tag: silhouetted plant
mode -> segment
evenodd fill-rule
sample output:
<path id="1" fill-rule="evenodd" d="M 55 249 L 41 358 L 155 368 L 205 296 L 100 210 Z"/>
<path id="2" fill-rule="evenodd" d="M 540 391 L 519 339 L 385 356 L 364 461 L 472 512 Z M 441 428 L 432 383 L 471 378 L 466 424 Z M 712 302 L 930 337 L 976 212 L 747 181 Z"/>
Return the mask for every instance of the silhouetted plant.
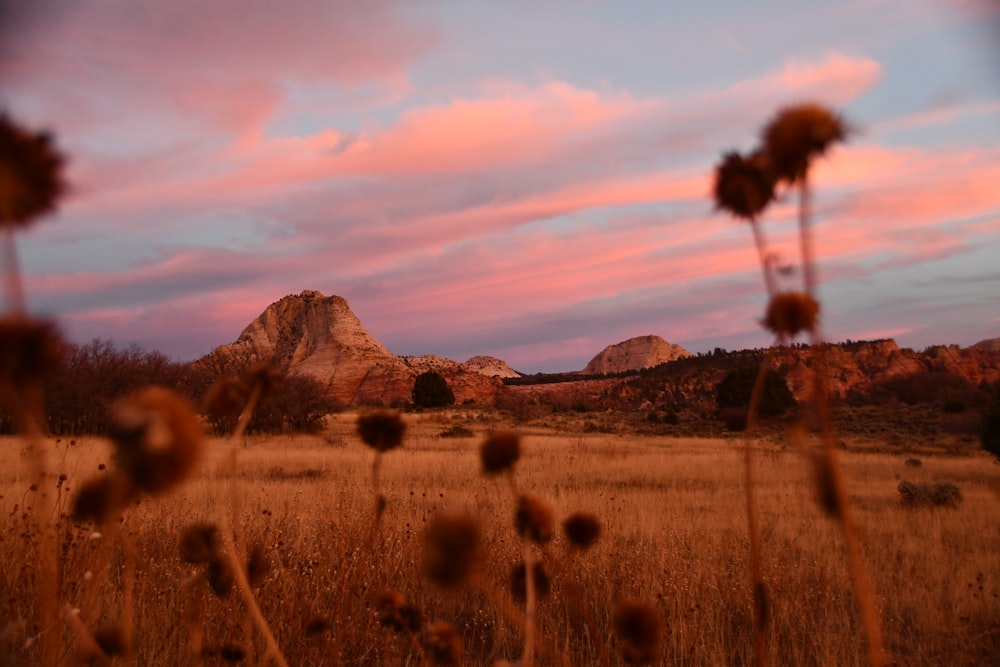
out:
<path id="1" fill-rule="evenodd" d="M 415 378 L 412 394 L 413 403 L 418 407 L 427 408 L 444 407 L 455 403 L 454 393 L 443 376 L 435 371 L 426 371 Z"/>

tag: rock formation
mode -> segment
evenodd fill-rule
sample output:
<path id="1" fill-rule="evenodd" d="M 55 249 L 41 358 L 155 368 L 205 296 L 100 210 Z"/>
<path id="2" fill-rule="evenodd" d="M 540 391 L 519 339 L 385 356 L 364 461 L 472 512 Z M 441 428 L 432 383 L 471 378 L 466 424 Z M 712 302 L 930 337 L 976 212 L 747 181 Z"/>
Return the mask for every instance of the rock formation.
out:
<path id="1" fill-rule="evenodd" d="M 475 356 L 466 361 L 463 365 L 466 369 L 480 373 L 489 377 L 497 376 L 503 378 L 510 378 L 519 377 L 522 375 L 509 367 L 505 361 L 491 356 Z"/>
<path id="2" fill-rule="evenodd" d="M 307 290 L 297 295 L 287 296 L 268 306 L 263 313 L 247 326 L 234 343 L 221 346 L 212 354 L 238 361 L 236 365 L 268 360 L 283 371 L 309 375 L 326 384 L 330 397 L 349 405 L 376 404 L 390 405 L 409 401 L 415 376 L 427 370 L 439 371 L 450 383 L 458 401 L 491 399 L 501 381 L 446 359 L 435 357 L 398 357 L 387 350 L 359 321 L 344 298 Z"/>
<path id="3" fill-rule="evenodd" d="M 690 356 L 690 353 L 678 345 L 669 343 L 659 336 L 647 335 L 629 339 L 607 347 L 590 361 L 582 372 L 587 375 L 616 373 L 653 367 L 663 363 Z"/>
<path id="4" fill-rule="evenodd" d="M 974 349 L 985 351 L 1000 351 L 1000 338 L 983 339 L 972 346 L 970 346 Z"/>

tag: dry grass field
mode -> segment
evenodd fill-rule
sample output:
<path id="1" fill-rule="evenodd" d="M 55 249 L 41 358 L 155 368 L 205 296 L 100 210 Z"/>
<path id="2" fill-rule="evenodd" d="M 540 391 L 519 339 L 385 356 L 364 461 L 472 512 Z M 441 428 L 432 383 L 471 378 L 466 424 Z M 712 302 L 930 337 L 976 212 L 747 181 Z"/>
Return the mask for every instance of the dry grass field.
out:
<path id="1" fill-rule="evenodd" d="M 379 599 L 385 589 L 396 589 L 430 621 L 454 623 L 465 649 L 459 665 L 488 665 L 521 657 L 524 605 L 511 594 L 511 570 L 520 560 L 521 542 L 513 527 L 514 497 L 505 479 L 482 476 L 477 446 L 488 430 L 505 424 L 455 412 L 405 415 L 408 427 L 404 448 L 383 454 L 379 482 L 386 506 L 379 522 L 371 474 L 372 454 L 356 437 L 355 414 L 338 415 L 322 435 L 252 439 L 238 453 L 237 531 L 241 551 L 261 549 L 269 566 L 253 589 L 282 653 L 290 665 L 422 665 L 431 658 L 413 635 L 379 624 Z M 602 535 L 590 550 L 571 549 L 562 533 L 537 552 L 552 584 L 538 606 L 537 665 L 622 665 L 611 616 L 614 603 L 634 597 L 649 602 L 658 613 L 663 633 L 656 665 L 731 665 L 754 664 L 751 596 L 740 441 L 578 433 L 531 427 L 521 430 L 523 454 L 516 471 L 518 491 L 536 493 L 551 502 L 558 522 L 574 511 L 588 511 L 601 519 Z M 67 517 L 74 487 L 110 462 L 107 442 L 87 438 L 49 442 L 50 491 L 58 509 L 58 599 L 72 605 L 62 629 L 62 664 L 79 663 L 78 627 L 85 626 L 96 636 L 122 626 L 127 595 L 134 601 L 134 665 L 263 664 L 264 645 L 238 593 L 215 595 L 203 567 L 181 561 L 178 536 L 191 522 L 218 522 L 232 509 L 225 441 L 213 441 L 195 476 L 178 490 L 130 506 L 117 524 L 98 529 Z M 891 660 L 898 665 L 989 665 L 1000 655 L 1000 467 L 985 456 L 921 456 L 922 466 L 904 464 L 907 454 L 851 452 L 843 456 Z M 764 577 L 770 596 L 767 659 L 773 665 L 861 665 L 867 662 L 838 530 L 816 505 L 813 478 L 800 453 L 777 445 L 760 444 L 756 458 Z M 31 516 L 36 497 L 21 440 L 11 438 L 0 448 L 0 663 L 38 664 L 36 528 Z M 422 574 L 423 530 L 433 515 L 443 509 L 468 510 L 482 526 L 480 558 L 470 581 L 458 590 L 441 590 Z M 896 485 L 903 479 L 921 483 L 948 479 L 959 486 L 964 500 L 955 508 L 902 507 Z M 441 438 L 438 434 L 457 423 L 473 430 L 473 437 Z"/>

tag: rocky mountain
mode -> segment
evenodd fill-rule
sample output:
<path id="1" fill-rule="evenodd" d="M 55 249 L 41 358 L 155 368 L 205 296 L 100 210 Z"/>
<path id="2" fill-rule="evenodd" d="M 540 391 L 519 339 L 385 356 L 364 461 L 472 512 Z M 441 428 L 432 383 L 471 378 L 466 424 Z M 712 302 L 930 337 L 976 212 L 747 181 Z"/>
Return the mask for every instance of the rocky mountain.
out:
<path id="1" fill-rule="evenodd" d="M 513 378 L 522 376 L 522 374 L 510 368 L 505 361 L 491 356 L 475 356 L 466 361 L 463 365 L 466 368 L 480 373 L 489 377 Z"/>
<path id="2" fill-rule="evenodd" d="M 1000 352 L 953 346 L 934 346 L 919 352 L 900 347 L 891 339 L 830 344 L 826 349 L 824 382 L 827 392 L 836 399 L 859 403 L 930 398 L 940 400 L 972 391 L 982 382 L 990 383 L 1000 381 Z M 618 385 L 607 390 L 601 406 L 684 405 L 702 410 L 714 410 L 714 388 L 729 370 L 744 365 L 760 365 L 768 351 L 757 349 L 687 357 L 625 379 Z M 811 391 L 819 364 L 810 347 L 796 346 L 777 349 L 771 364 L 785 377 L 792 392 L 799 399 L 806 398 Z"/>
<path id="3" fill-rule="evenodd" d="M 399 403 L 409 401 L 415 376 L 427 370 L 439 371 L 449 382 L 459 403 L 468 400 L 491 400 L 501 381 L 481 372 L 482 363 L 470 368 L 440 357 L 398 357 L 386 349 L 359 321 L 344 298 L 308 290 L 296 295 L 289 295 L 268 306 L 263 313 L 246 327 L 235 342 L 220 347 L 211 354 L 235 361 L 235 365 L 269 360 L 282 370 L 312 376 L 326 384 L 330 397 L 349 405 Z"/>
<path id="4" fill-rule="evenodd" d="M 679 345 L 669 343 L 659 336 L 648 335 L 633 338 L 607 347 L 592 359 L 581 373 L 589 375 L 618 373 L 654 367 L 660 364 L 692 355 Z"/>
<path id="5" fill-rule="evenodd" d="M 983 339 L 972 346 L 973 349 L 988 351 L 1000 351 L 1000 338 Z"/>

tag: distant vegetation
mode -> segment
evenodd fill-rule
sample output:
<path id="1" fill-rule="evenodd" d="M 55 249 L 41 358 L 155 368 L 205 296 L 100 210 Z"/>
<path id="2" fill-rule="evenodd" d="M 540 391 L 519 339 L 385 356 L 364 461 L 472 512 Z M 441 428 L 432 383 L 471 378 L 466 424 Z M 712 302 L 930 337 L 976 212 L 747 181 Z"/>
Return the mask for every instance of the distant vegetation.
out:
<path id="1" fill-rule="evenodd" d="M 447 406 L 455 404 L 455 395 L 444 377 L 435 371 L 427 371 L 418 375 L 415 379 L 412 394 L 413 403 L 416 407 L 425 408 L 434 408 Z"/>

